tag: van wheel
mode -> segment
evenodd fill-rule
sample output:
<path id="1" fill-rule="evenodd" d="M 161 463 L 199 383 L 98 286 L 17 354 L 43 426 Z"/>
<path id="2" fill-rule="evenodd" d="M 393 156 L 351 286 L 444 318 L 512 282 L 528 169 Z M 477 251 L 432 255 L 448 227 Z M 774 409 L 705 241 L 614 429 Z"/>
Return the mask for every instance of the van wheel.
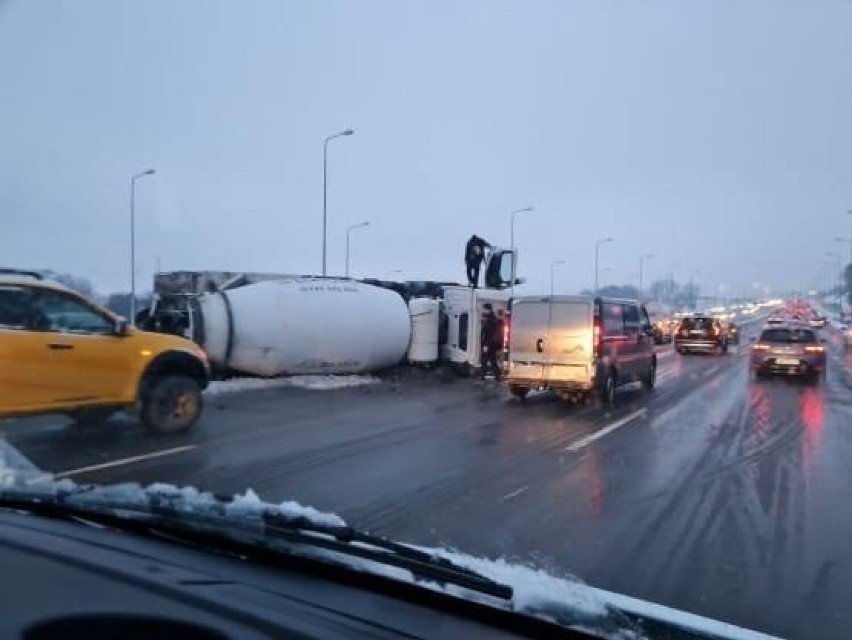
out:
<path id="1" fill-rule="evenodd" d="M 521 387 L 516 385 L 509 385 L 508 388 L 511 395 L 519 401 L 522 402 L 524 401 L 529 391 L 529 389 L 525 387 Z"/>
<path id="2" fill-rule="evenodd" d="M 643 382 L 643 385 L 646 391 L 650 392 L 654 389 L 656 380 L 656 370 L 657 366 L 655 361 L 651 362 L 648 372 Z"/>
<path id="3" fill-rule="evenodd" d="M 188 431 L 200 417 L 203 406 L 203 400 L 198 383 L 192 378 L 184 376 L 165 376 L 154 381 L 143 399 L 141 414 L 142 421 L 145 426 L 159 433 L 178 433 Z"/>
<path id="4" fill-rule="evenodd" d="M 610 405 L 614 404 L 615 398 L 615 388 L 616 382 L 613 370 L 609 370 L 605 375 L 598 392 L 599 401 L 603 405 Z"/>

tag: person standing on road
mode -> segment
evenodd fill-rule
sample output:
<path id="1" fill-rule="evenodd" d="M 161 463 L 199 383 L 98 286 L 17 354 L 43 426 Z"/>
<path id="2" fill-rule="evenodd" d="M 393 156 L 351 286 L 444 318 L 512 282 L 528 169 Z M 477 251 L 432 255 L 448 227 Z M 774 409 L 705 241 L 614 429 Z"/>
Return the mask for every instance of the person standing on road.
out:
<path id="1" fill-rule="evenodd" d="M 469 239 L 466 245 L 465 252 L 465 257 L 466 271 L 469 285 L 475 288 L 478 286 L 479 275 L 482 264 L 485 258 L 485 250 L 492 247 L 488 242 L 474 234 Z"/>
<path id="2" fill-rule="evenodd" d="M 485 303 L 482 317 L 480 337 L 481 357 L 481 368 L 483 380 L 490 377 L 500 380 L 500 372 L 498 358 L 502 336 L 500 329 L 500 322 L 494 312 L 491 303 Z"/>

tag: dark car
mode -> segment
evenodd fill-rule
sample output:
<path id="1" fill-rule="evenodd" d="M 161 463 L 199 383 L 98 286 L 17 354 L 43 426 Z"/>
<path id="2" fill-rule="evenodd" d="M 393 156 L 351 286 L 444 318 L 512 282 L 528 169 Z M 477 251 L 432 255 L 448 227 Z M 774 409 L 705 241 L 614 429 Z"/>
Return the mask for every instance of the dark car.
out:
<path id="1" fill-rule="evenodd" d="M 683 318 L 675 336 L 675 347 L 678 353 L 683 354 L 694 352 L 715 353 L 721 354 L 727 352 L 728 342 L 726 329 L 718 319 L 708 316 L 696 316 Z"/>
<path id="2" fill-rule="evenodd" d="M 815 331 L 805 326 L 789 325 L 764 329 L 759 338 L 752 346 L 751 361 L 751 369 L 755 379 L 762 379 L 774 374 L 806 377 L 815 382 L 826 376 L 826 351 Z"/>

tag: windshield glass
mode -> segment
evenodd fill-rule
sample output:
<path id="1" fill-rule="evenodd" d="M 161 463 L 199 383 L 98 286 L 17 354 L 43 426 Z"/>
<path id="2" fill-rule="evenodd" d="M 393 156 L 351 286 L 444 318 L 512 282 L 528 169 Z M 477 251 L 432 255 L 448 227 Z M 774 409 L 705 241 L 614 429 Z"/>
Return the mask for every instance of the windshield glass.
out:
<path id="1" fill-rule="evenodd" d="M 710 318 L 685 318 L 682 322 L 681 327 L 690 330 L 710 330 L 714 325 L 714 321 Z"/>
<path id="2" fill-rule="evenodd" d="M 817 337 L 813 331 L 806 329 L 787 329 L 778 328 L 763 331 L 760 337 L 760 342 L 781 343 L 810 343 L 817 342 Z"/>
<path id="3" fill-rule="evenodd" d="M 194 515 L 246 516 L 223 504 L 325 516 L 355 531 L 488 562 L 505 580 L 539 575 L 795 640 L 852 637 L 852 514 L 847 506 L 852 472 L 852 270 L 852 0 L 583 0 L 85 0 L 0 0 L 0 220 L 0 440 L 39 482 L 20 485 L 11 462 L 0 467 L 0 486 L 57 496 L 56 480 L 76 510 L 105 497 L 159 509 L 165 493 Z M 0 520 L 26 510 L 0 504 Z"/>

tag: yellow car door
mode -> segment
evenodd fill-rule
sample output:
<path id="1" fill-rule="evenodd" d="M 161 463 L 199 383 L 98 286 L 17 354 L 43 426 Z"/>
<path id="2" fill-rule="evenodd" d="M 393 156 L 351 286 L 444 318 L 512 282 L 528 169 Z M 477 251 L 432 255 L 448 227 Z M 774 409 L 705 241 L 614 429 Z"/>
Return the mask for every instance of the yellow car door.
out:
<path id="1" fill-rule="evenodd" d="M 32 325 L 33 313 L 30 288 L 22 285 L 5 284 L 0 286 L 0 416 L 37 411 L 52 403 L 61 391 L 52 385 L 50 378 L 51 355 L 47 348 L 47 342 L 43 334 L 34 330 Z"/>
<path id="2" fill-rule="evenodd" d="M 126 402 L 127 384 L 124 374 L 132 369 L 127 364 L 133 356 L 131 343 L 116 334 L 115 318 L 73 293 L 49 288 L 43 288 L 37 293 L 35 305 L 42 318 L 43 330 L 48 356 L 51 386 L 62 391 L 55 401 L 64 406 L 96 405 Z"/>

